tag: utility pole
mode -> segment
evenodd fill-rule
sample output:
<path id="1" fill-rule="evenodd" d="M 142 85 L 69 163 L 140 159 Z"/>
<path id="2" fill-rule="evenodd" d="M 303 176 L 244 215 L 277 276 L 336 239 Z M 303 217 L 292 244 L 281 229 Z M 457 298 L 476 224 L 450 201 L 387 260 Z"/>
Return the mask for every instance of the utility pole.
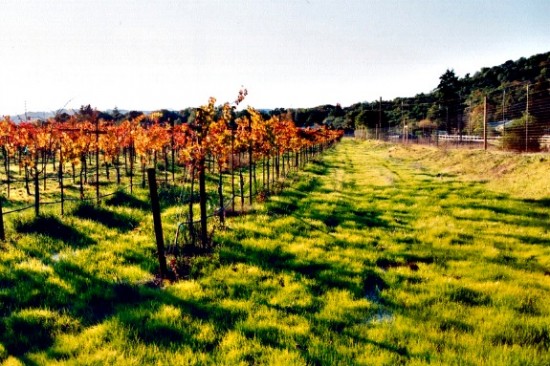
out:
<path id="1" fill-rule="evenodd" d="M 527 153 L 528 149 L 528 132 L 529 112 L 529 84 L 527 84 L 526 89 L 526 95 L 527 93 L 526 101 L 526 110 L 525 129 L 525 150 Z"/>
<path id="2" fill-rule="evenodd" d="M 484 150 L 487 150 L 487 96 L 484 96 L 484 105 L 483 124 L 483 128 L 484 146 Z"/>
<path id="3" fill-rule="evenodd" d="M 401 100 L 401 124 L 403 127 L 403 142 L 405 142 L 405 120 L 403 120 L 403 100 Z"/>
<path id="4" fill-rule="evenodd" d="M 382 97 L 380 97 L 379 108 L 379 119 L 378 126 L 379 124 L 378 133 L 378 139 L 380 139 L 381 130 L 382 124 Z"/>
<path id="5" fill-rule="evenodd" d="M 447 129 L 449 129 L 449 109 L 448 111 L 449 107 L 447 106 L 445 106 L 446 110 L 446 121 Z M 459 131 L 459 140 L 461 143 L 461 140 L 460 125 L 458 129 Z M 459 121 L 458 123 L 460 123 Z"/>
<path id="6" fill-rule="evenodd" d="M 505 104 L 506 90 L 504 87 L 503 91 L 502 104 L 502 111 L 503 129 L 503 138 L 505 135 L 506 131 L 506 127 L 505 110 Z"/>
<path id="7" fill-rule="evenodd" d="M 460 113 L 462 104 L 461 99 L 461 93 L 459 90 L 458 97 L 459 97 L 458 100 L 457 117 L 458 121 L 457 122 L 459 133 L 459 138 L 461 144 L 462 142 L 462 113 Z M 448 122 L 448 108 L 447 106 L 447 124 Z"/>

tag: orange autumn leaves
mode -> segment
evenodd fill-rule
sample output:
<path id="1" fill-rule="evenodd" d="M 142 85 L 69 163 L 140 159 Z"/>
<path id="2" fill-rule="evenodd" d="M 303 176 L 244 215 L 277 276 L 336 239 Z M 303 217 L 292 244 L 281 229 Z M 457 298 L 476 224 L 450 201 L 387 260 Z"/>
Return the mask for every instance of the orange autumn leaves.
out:
<path id="1" fill-rule="evenodd" d="M 24 122 L 16 124 L 7 117 L 0 119 L 0 145 L 8 157 L 20 153 L 20 164 L 31 167 L 36 163 L 37 159 L 57 154 L 62 161 L 78 164 L 82 157 L 99 150 L 102 154 L 105 163 L 110 163 L 126 149 L 132 149 L 140 159 L 142 164 L 151 164 L 157 155 L 174 151 L 179 163 L 191 167 L 207 156 L 211 156 L 216 162 L 220 170 L 226 168 L 232 154 L 251 151 L 255 159 L 293 151 L 339 138 L 342 132 L 322 128 L 316 129 L 301 129 L 296 127 L 289 115 L 275 115 L 268 118 L 250 106 L 240 117 L 235 117 L 234 107 L 227 102 L 221 106 L 215 106 L 216 99 L 210 98 L 209 103 L 196 109 L 194 121 L 190 123 L 168 123 L 162 120 L 162 114 L 158 112 L 127 119 L 118 123 L 98 119 L 97 114 L 85 116 L 71 116 L 64 121 L 59 121 L 53 118 L 37 123 Z M 235 103 L 242 101 L 245 94 L 239 94 L 239 99 Z"/>

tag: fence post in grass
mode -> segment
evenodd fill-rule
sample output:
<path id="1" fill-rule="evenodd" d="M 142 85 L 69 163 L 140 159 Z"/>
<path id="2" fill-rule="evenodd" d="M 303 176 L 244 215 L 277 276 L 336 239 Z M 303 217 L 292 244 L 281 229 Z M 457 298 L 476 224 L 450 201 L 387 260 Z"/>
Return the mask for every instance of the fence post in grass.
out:
<path id="1" fill-rule="evenodd" d="M 5 237 L 4 222 L 3 218 L 2 199 L 4 197 L 0 197 L 0 241 L 5 241 Z"/>
<path id="2" fill-rule="evenodd" d="M 252 175 L 253 153 L 253 150 L 251 138 L 252 131 L 251 122 L 251 118 L 249 118 L 248 121 L 248 134 L 249 138 L 248 145 L 248 159 L 249 187 L 249 204 L 252 205 L 253 196 L 253 192 L 252 181 L 253 180 Z"/>
<path id="3" fill-rule="evenodd" d="M 34 201 L 35 215 L 37 218 L 40 214 L 40 202 L 39 181 L 39 175 L 37 166 L 35 166 L 34 169 L 35 170 L 33 180 L 34 178 Z"/>
<path id="4" fill-rule="evenodd" d="M 223 187 L 223 177 L 222 172 L 220 167 L 219 178 L 218 186 L 219 202 L 219 206 L 220 204 L 219 211 L 219 215 L 220 223 L 222 227 L 224 226 L 225 210 L 224 204 Z"/>
<path id="5" fill-rule="evenodd" d="M 157 189 L 156 176 L 154 168 L 149 168 L 147 171 L 150 194 L 155 234 L 159 264 L 161 278 L 166 278 L 167 274 L 167 267 L 164 246 L 164 242 L 161 219 L 160 210 L 160 206 Z"/>
<path id="6" fill-rule="evenodd" d="M 96 146 L 95 150 L 96 170 L 96 175 L 95 173 L 96 180 L 95 184 L 96 186 L 95 190 L 96 196 L 96 203 L 99 207 L 100 201 L 100 197 L 99 176 L 99 166 L 100 168 L 99 159 L 99 136 L 100 132 L 99 127 L 99 119 L 96 115 L 95 118 L 95 138 Z"/>
<path id="7" fill-rule="evenodd" d="M 529 146 L 529 133 L 528 129 L 529 117 L 529 84 L 527 84 L 526 89 L 526 99 L 525 126 L 525 152 L 528 152 Z"/>
<path id="8" fill-rule="evenodd" d="M 484 105 L 483 124 L 483 132 L 484 146 L 484 150 L 487 150 L 487 133 L 488 135 L 487 126 L 487 96 L 485 96 L 484 99 Z"/>
<path id="9" fill-rule="evenodd" d="M 60 166 L 58 174 L 59 174 L 60 192 L 61 215 L 62 216 L 64 216 L 64 203 L 65 199 L 64 192 L 64 186 L 62 166 L 61 159 L 60 157 Z"/>

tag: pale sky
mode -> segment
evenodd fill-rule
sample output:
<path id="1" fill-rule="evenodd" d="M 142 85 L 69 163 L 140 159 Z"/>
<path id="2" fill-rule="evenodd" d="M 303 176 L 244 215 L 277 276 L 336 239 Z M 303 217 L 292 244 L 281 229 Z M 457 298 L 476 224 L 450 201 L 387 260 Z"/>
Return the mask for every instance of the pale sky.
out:
<path id="1" fill-rule="evenodd" d="M 478 71 L 481 67 L 498 65 L 510 60 L 550 51 L 550 0 L 375 0 L 88 0 L 0 0 L 0 115 L 18 114 L 27 111 L 51 111 L 64 107 L 76 109 L 88 103 L 102 111 L 116 106 L 120 109 L 152 110 L 164 108 L 177 110 L 205 104 L 210 96 L 216 97 L 220 103 L 234 100 L 241 85 L 250 92 L 244 103 L 258 108 L 305 107 L 340 103 L 343 107 L 358 102 L 409 96 L 433 90 L 446 69 L 453 69 L 460 76 Z"/>

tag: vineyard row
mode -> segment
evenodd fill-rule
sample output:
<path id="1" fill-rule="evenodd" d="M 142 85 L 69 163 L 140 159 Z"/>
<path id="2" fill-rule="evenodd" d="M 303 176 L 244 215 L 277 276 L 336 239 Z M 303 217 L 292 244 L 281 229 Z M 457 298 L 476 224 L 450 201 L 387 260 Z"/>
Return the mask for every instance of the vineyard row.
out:
<path id="1" fill-rule="evenodd" d="M 5 177 L 5 192 L 10 196 L 10 185 L 18 181 L 25 182 L 27 193 L 33 196 L 36 215 L 40 215 L 40 186 L 46 187 L 46 179 L 56 179 L 59 183 L 61 203 L 66 199 L 64 180 L 70 170 L 73 182 L 78 181 L 80 188 L 80 199 L 83 199 L 83 184 L 88 182 L 88 176 L 95 187 L 97 203 L 101 197 L 99 191 L 103 168 L 109 182 L 111 167 L 115 170 L 117 184 L 120 184 L 121 169 L 129 176 L 131 189 L 136 171 L 141 170 L 142 184 L 145 185 L 145 172 L 148 167 L 162 167 L 166 181 L 170 170 L 174 180 L 174 170 L 183 168 L 190 177 L 191 186 L 198 182 L 201 242 L 208 242 L 206 231 L 206 186 L 205 179 L 207 170 L 219 174 L 219 187 L 220 209 L 224 205 L 222 173 L 229 171 L 242 170 L 248 166 L 249 186 L 252 191 L 253 168 L 259 162 L 271 164 L 278 177 L 280 165 L 291 167 L 290 157 L 292 153 L 296 160 L 293 164 L 297 167 L 300 156 L 316 151 L 331 144 L 342 136 L 342 132 L 321 127 L 317 129 L 296 127 L 289 115 L 282 115 L 267 117 L 250 107 L 237 118 L 230 103 L 216 107 L 212 97 L 208 104 L 196 109 L 193 123 L 181 123 L 162 120 L 162 113 L 133 116 L 118 122 L 103 120 L 96 111 L 90 110 L 86 113 L 78 113 L 62 119 L 54 117 L 44 121 L 15 123 L 5 116 L 0 122 L 0 148 L 2 153 Z M 232 181 L 232 200 L 235 195 Z M 31 182 L 35 192 L 30 192 Z M 192 211 L 188 221 L 193 221 Z M 244 196 L 241 182 L 241 196 Z"/>

